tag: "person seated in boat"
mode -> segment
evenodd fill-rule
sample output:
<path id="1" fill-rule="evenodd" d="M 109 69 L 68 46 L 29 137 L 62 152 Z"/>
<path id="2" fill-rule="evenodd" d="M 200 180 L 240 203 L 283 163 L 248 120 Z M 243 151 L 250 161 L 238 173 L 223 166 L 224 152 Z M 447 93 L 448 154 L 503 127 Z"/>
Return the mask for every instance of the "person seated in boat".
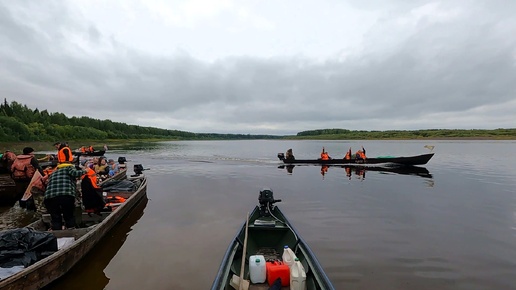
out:
<path id="1" fill-rule="evenodd" d="M 120 171 L 119 165 L 112 159 L 109 159 L 108 162 L 109 170 L 108 174 L 110 177 L 115 175 L 116 174 Z"/>
<path id="2" fill-rule="evenodd" d="M 364 147 L 362 145 L 362 149 L 357 151 L 355 155 L 356 162 L 357 161 L 362 161 L 366 160 L 366 156 Z"/>
<path id="3" fill-rule="evenodd" d="M 346 153 L 344 159 L 346 160 L 350 160 L 352 155 L 352 153 L 351 146 L 348 151 Z"/>
<path id="4" fill-rule="evenodd" d="M 69 229 L 76 227 L 76 222 L 74 214 L 76 193 L 77 191 L 77 179 L 86 173 L 86 171 L 77 168 L 70 162 L 63 162 L 57 166 L 56 170 L 52 172 L 49 177 L 47 186 L 44 195 L 44 203 L 51 217 L 51 230 L 59 230 L 63 229 L 63 219 L 65 227 Z"/>
<path id="5" fill-rule="evenodd" d="M 285 158 L 287 160 L 295 160 L 295 157 L 294 157 L 292 149 L 288 149 L 286 153 Z"/>
<path id="6" fill-rule="evenodd" d="M 87 149 L 87 152 L 92 153 L 95 151 L 94 147 L 90 145 Z"/>
<path id="7" fill-rule="evenodd" d="M 330 160 L 331 158 L 328 153 L 327 150 L 326 152 L 324 146 L 322 149 L 321 156 L 320 154 L 321 158 L 319 159 L 324 160 Z"/>
<path id="8" fill-rule="evenodd" d="M 95 173 L 102 179 L 107 177 L 109 173 L 109 167 L 108 165 L 105 157 L 100 157 L 97 164 L 94 167 Z"/>
<path id="9" fill-rule="evenodd" d="M 81 146 L 80 148 L 80 152 L 82 153 L 86 153 L 86 151 L 87 151 L 85 146 Z"/>

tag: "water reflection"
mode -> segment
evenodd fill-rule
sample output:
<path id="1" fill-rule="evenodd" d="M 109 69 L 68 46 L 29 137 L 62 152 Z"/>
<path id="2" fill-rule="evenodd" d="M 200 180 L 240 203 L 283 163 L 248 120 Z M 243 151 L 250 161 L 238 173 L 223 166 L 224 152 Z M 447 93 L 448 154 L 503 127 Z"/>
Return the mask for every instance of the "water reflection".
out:
<path id="1" fill-rule="evenodd" d="M 367 171 L 375 171 L 381 173 L 391 173 L 403 175 L 413 175 L 429 179 L 433 179 L 432 175 L 425 167 L 413 166 L 387 167 L 358 166 L 352 165 L 322 165 L 320 173 L 324 177 L 327 173 L 330 167 L 342 168 L 346 171 L 346 176 L 351 180 L 353 175 L 360 179 L 365 179 Z M 281 165 L 277 168 L 284 169 L 290 174 L 293 174 L 294 167 L 304 165 Z M 310 166 L 309 164 L 304 166 Z"/>
<path id="2" fill-rule="evenodd" d="M 147 196 L 144 196 L 143 198 L 130 213 L 105 236 L 92 250 L 88 255 L 77 264 L 65 275 L 53 283 L 43 288 L 48 290 L 65 289 L 77 289 L 77 285 L 88 285 L 88 289 L 92 290 L 101 289 L 105 289 L 109 282 L 110 278 L 105 275 L 104 270 L 123 245 L 128 235 L 132 228 L 138 221 L 142 217 L 148 202 Z"/>

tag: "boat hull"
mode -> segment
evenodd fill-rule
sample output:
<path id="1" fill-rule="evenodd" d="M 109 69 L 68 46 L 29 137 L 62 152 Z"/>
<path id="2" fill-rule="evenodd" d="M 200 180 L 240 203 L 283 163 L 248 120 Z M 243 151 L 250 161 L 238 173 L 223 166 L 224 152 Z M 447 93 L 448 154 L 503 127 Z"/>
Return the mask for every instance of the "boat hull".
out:
<path id="1" fill-rule="evenodd" d="M 259 217 L 260 213 L 259 207 L 256 207 L 251 214 L 249 220 L 247 245 L 245 257 L 246 262 L 251 255 L 263 254 L 266 260 L 280 259 L 285 245 L 287 245 L 295 251 L 297 257 L 301 262 L 307 273 L 306 282 L 307 290 L 320 289 L 334 289 L 334 288 L 321 266 L 315 255 L 306 243 L 297 233 L 278 207 L 274 207 L 270 212 L 281 222 L 275 221 L 273 226 L 269 225 L 263 225 L 264 219 Z M 240 278 L 240 269 L 242 260 L 243 242 L 245 239 L 245 221 L 241 228 L 229 246 L 223 258 L 215 279 L 211 288 L 213 290 L 234 289 L 230 286 L 230 281 L 234 274 Z M 268 282 L 252 285 L 257 289 L 268 289 Z M 244 279 L 249 280 L 249 263 L 246 263 L 244 269 Z M 265 222 L 271 221 L 266 219 Z"/>
<path id="2" fill-rule="evenodd" d="M 73 236 L 77 238 L 75 242 L 67 248 L 59 250 L 48 257 L 5 279 L 0 281 L 0 290 L 17 290 L 21 289 L 28 290 L 39 289 L 49 284 L 63 275 L 67 272 L 93 248 L 104 236 L 146 196 L 147 182 L 146 178 L 142 177 L 141 183 L 137 190 L 128 197 L 126 201 L 97 224 L 88 228 L 82 228 L 71 230 L 54 231 L 53 234 L 57 237 L 62 237 Z M 49 226 L 41 219 L 28 226 L 38 230 L 44 230 Z"/>
<path id="3" fill-rule="evenodd" d="M 364 160 L 347 159 L 332 159 L 328 160 L 314 159 L 290 159 L 288 160 L 283 157 L 283 153 L 279 153 L 278 158 L 286 164 L 309 164 L 332 165 L 345 165 L 347 164 L 351 165 L 356 164 L 360 165 L 373 164 L 395 164 L 407 166 L 423 165 L 427 163 L 433 157 L 434 153 L 425 154 L 421 155 L 404 157 L 392 157 L 372 158 L 368 158 Z"/>

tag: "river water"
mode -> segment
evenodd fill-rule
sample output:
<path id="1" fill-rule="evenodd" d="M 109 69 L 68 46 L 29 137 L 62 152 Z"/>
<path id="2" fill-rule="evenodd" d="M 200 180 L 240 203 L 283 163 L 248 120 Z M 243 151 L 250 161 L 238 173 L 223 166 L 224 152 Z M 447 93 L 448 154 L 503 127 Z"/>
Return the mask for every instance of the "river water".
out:
<path id="1" fill-rule="evenodd" d="M 135 164 L 142 164 L 149 179 L 148 200 L 105 239 L 72 271 L 46 289 L 209 289 L 228 245 L 245 219 L 246 214 L 258 203 L 258 194 L 261 188 L 270 186 L 276 199 L 283 199 L 278 205 L 313 250 L 336 289 L 516 289 L 516 141 L 254 141 L 193 141 L 146 143 L 111 147 L 106 156 L 115 159 L 122 155 L 129 160 L 129 170 Z M 369 157 L 415 155 L 430 152 L 423 145 L 434 145 L 435 157 L 417 173 L 367 170 L 347 171 L 340 167 L 331 167 L 322 175 L 321 166 L 297 166 L 293 168 L 280 168 L 276 154 L 292 148 L 297 159 L 317 158 L 323 145 L 333 158 L 342 158 L 349 147 L 356 151 L 363 144 Z M 3 210 L 11 226 L 27 221 L 31 216 L 20 209 Z"/>

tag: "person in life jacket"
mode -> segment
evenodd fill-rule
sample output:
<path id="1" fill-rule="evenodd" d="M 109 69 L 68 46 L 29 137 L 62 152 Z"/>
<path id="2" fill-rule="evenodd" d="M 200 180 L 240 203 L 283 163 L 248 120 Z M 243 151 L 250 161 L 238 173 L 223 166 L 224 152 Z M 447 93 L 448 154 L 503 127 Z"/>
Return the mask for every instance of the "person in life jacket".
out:
<path id="1" fill-rule="evenodd" d="M 348 151 L 346 153 L 344 159 L 346 160 L 350 160 L 351 158 L 352 153 L 351 146 Z"/>
<path id="2" fill-rule="evenodd" d="M 362 145 L 362 150 L 358 150 L 356 153 L 355 158 L 356 160 L 360 160 L 361 161 L 366 160 L 366 156 L 364 147 Z"/>
<path id="3" fill-rule="evenodd" d="M 93 213 L 100 214 L 101 210 L 105 207 L 106 203 L 102 193 L 102 188 L 98 184 L 97 180 L 97 176 L 94 170 L 88 167 L 85 167 L 86 173 L 81 178 L 81 186 L 82 200 L 86 213 Z"/>
<path id="4" fill-rule="evenodd" d="M 15 183 L 16 193 L 16 199 L 19 200 L 19 203 L 22 208 L 27 208 L 27 202 L 20 200 L 24 194 L 32 178 L 37 170 L 42 176 L 44 173 L 37 160 L 34 155 L 34 149 L 30 147 L 25 147 L 22 154 L 18 155 L 14 161 L 11 167 L 11 175 Z M 27 209 L 35 210 L 32 205 Z"/>
<path id="5" fill-rule="evenodd" d="M 56 143 L 54 144 L 58 150 L 57 156 L 58 160 L 58 163 L 72 162 L 74 157 L 72 151 L 69 147 L 65 142 L 60 142 L 62 143 Z"/>
<path id="6" fill-rule="evenodd" d="M 329 156 L 328 152 L 326 152 L 324 146 L 322 149 L 321 156 L 320 154 L 321 158 L 319 159 L 324 160 L 330 160 L 331 158 Z"/>

